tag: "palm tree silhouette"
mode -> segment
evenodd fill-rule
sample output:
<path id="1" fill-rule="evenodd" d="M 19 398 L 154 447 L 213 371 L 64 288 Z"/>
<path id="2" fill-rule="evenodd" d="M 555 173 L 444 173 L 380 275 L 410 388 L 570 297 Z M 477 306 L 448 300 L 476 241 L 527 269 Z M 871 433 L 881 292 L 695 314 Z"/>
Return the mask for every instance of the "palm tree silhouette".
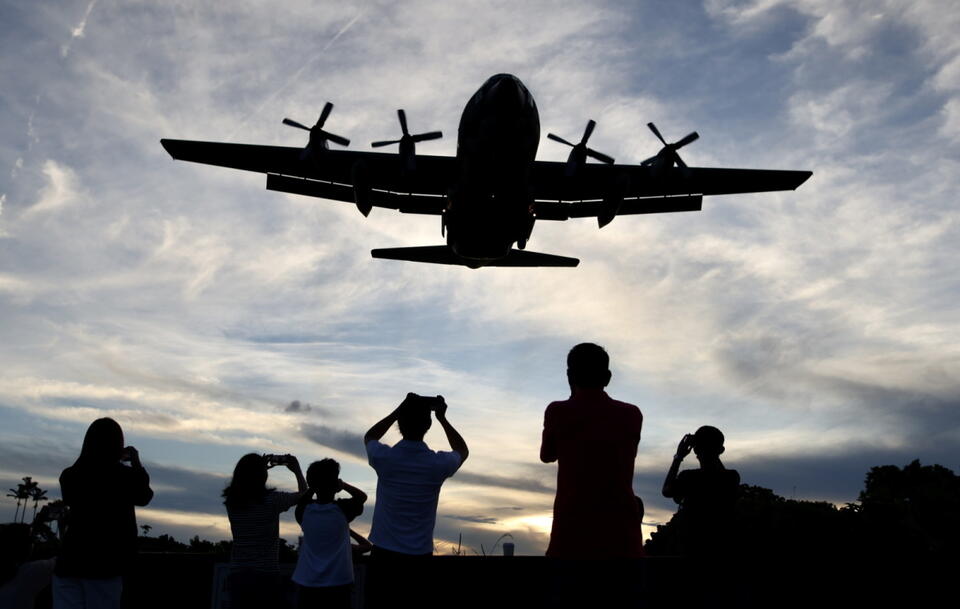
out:
<path id="1" fill-rule="evenodd" d="M 17 485 L 16 489 L 9 489 L 12 494 L 6 495 L 17 498 L 17 506 L 15 514 L 14 522 L 17 522 L 18 514 L 20 519 L 19 522 L 23 523 L 28 502 L 32 495 L 33 489 L 37 487 L 38 483 L 32 480 L 31 476 L 22 477 L 23 483 Z M 20 503 L 23 499 L 23 512 L 20 511 Z"/>
<path id="2" fill-rule="evenodd" d="M 22 478 L 23 484 L 18 486 L 18 491 L 23 487 L 22 494 L 23 492 L 24 506 L 20 514 L 20 522 L 23 523 L 28 503 L 33 494 L 38 487 L 38 482 L 32 480 L 32 476 L 26 476 Z"/>
<path id="3" fill-rule="evenodd" d="M 143 530 L 143 533 L 144 537 L 148 536 L 149 531 L 154 527 L 148 524 L 144 524 L 139 527 Z"/>
<path id="4" fill-rule="evenodd" d="M 47 501 L 50 499 L 46 496 L 47 490 L 41 490 L 37 484 L 35 483 L 30 492 L 30 496 L 33 500 L 34 504 L 33 520 L 36 520 L 37 513 L 38 503 L 42 501 Z"/>
<path id="5" fill-rule="evenodd" d="M 17 499 L 17 503 L 15 512 L 15 516 L 13 522 L 16 522 L 19 514 L 20 508 L 20 502 L 24 497 L 22 493 L 22 489 L 23 485 L 19 484 L 17 489 L 10 488 L 9 490 L 12 491 L 5 496 L 16 498 Z"/>

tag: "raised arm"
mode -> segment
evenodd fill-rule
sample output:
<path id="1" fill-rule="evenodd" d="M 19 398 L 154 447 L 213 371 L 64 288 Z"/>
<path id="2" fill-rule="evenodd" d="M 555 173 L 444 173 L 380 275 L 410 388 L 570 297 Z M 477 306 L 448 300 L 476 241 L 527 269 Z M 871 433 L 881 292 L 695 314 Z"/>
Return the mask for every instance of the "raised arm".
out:
<path id="1" fill-rule="evenodd" d="M 303 474 L 302 469 L 297 458 L 292 455 L 288 454 L 284 455 L 286 467 L 295 475 L 298 486 L 298 492 L 302 494 L 307 490 L 308 486 Z"/>
<path id="2" fill-rule="evenodd" d="M 397 421 L 401 408 L 411 399 L 414 394 L 408 393 L 404 400 L 388 415 L 376 423 L 368 430 L 364 436 L 364 445 L 373 440 L 379 441 L 387 432 L 393 424 Z"/>
<path id="3" fill-rule="evenodd" d="M 124 448 L 125 458 L 130 462 L 132 470 L 134 482 L 132 490 L 133 493 L 132 500 L 135 506 L 147 506 L 152 499 L 154 494 L 149 485 L 150 480 L 148 475 L 140 460 L 138 450 L 132 446 L 128 446 Z"/>
<path id="4" fill-rule="evenodd" d="M 340 482 L 341 486 L 341 490 L 349 494 L 351 498 L 361 503 L 365 503 L 368 498 L 367 494 L 358 488 L 341 480 Z"/>
<path id="5" fill-rule="evenodd" d="M 469 454 L 469 449 L 464 439 L 461 435 L 449 422 L 446 417 L 447 405 L 442 396 L 437 396 L 437 400 L 435 408 L 436 419 L 442 426 L 451 449 L 459 454 L 461 459 L 461 465 L 467 458 Z"/>
<path id="6" fill-rule="evenodd" d="M 680 466 L 683 460 L 691 451 L 693 444 L 693 435 L 687 434 L 681 439 L 669 470 L 663 485 L 662 491 L 663 497 L 677 499 L 675 496 L 675 484 Z"/>

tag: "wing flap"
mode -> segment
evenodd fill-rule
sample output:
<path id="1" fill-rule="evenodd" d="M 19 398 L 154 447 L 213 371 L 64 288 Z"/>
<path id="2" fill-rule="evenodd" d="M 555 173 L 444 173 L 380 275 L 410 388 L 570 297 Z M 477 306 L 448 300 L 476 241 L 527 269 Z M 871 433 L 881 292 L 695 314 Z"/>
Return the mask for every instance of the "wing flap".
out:
<path id="1" fill-rule="evenodd" d="M 356 203 L 353 185 L 274 174 L 268 174 L 266 188 L 270 190 L 352 203 Z M 405 213 L 438 215 L 442 212 L 446 204 L 446 198 L 442 196 L 421 195 L 410 193 L 398 193 L 371 188 L 368 201 L 374 206 L 392 209 Z"/>
<path id="2" fill-rule="evenodd" d="M 702 195 L 689 196 L 653 197 L 624 199 L 615 215 L 645 214 L 700 211 L 702 207 Z M 571 218 L 600 217 L 607 209 L 603 201 L 592 201 L 567 203 L 548 201 L 536 201 L 535 206 L 537 220 L 556 220 L 563 221 Z"/>

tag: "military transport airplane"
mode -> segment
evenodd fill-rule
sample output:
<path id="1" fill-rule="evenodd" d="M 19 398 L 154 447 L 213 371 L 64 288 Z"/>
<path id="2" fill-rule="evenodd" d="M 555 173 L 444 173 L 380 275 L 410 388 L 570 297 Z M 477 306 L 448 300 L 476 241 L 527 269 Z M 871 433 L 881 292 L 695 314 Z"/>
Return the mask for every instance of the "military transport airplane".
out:
<path id="1" fill-rule="evenodd" d="M 331 149 L 329 143 L 347 146 L 350 141 L 323 128 L 333 106 L 328 101 L 313 128 L 285 118 L 285 124 L 309 131 L 309 143 L 303 148 L 164 139 L 160 142 L 175 159 L 266 173 L 266 189 L 353 203 L 365 217 L 376 206 L 412 213 L 439 215 L 445 245 L 376 249 L 371 254 L 377 258 L 481 267 L 486 266 L 577 266 L 579 259 L 524 250 L 536 221 L 596 217 L 601 228 L 620 215 L 691 211 L 700 211 L 703 195 L 792 190 L 809 178 L 812 172 L 687 167 L 676 151 L 699 137 L 696 131 L 669 145 L 652 123 L 647 124 L 664 146 L 658 154 L 637 165 L 616 165 L 613 158 L 586 146 L 596 122 L 589 120 L 581 140 L 575 144 L 551 133 L 548 138 L 571 147 L 567 163 L 535 161 L 540 137 L 539 115 L 534 99 L 522 82 L 513 75 L 501 74 L 490 77 L 468 102 L 460 119 L 456 157 L 415 155 L 415 143 L 441 137 L 441 132 L 410 134 L 403 109 L 398 111 L 402 136 L 396 140 L 372 142 L 373 147 L 398 144 L 399 154 Z M 587 157 L 600 162 L 587 164 Z"/>

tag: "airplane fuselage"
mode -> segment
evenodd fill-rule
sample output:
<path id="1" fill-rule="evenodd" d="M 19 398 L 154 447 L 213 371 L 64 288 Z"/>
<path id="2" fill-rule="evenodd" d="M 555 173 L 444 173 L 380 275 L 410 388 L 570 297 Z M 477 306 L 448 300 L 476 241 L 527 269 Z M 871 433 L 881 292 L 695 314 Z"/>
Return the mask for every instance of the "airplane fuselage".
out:
<path id="1" fill-rule="evenodd" d="M 520 80 L 510 74 L 498 74 L 488 79 L 467 103 L 459 123 L 457 150 L 457 180 L 449 195 L 444 217 L 448 246 L 471 266 L 506 257 L 514 243 L 520 242 L 521 249 L 529 237 L 534 220 L 529 179 L 540 138 L 539 114 L 533 97 Z"/>

